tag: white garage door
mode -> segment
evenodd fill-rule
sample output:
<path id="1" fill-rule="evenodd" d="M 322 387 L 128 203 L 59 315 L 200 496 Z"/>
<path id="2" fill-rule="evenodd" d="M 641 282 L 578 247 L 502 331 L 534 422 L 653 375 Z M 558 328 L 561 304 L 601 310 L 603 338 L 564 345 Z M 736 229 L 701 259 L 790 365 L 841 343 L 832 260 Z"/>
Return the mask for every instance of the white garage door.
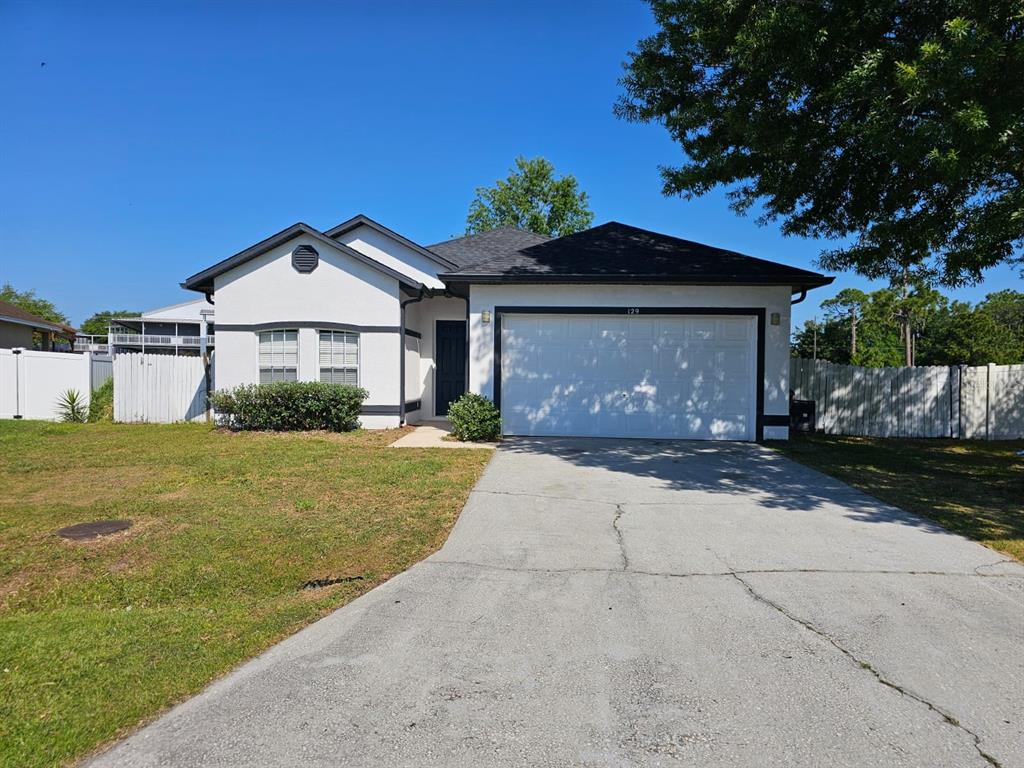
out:
<path id="1" fill-rule="evenodd" d="M 755 438 L 756 319 L 748 316 L 620 315 L 506 315 L 502 317 L 501 406 L 504 433 L 513 435 L 588 436 L 751 440 Z"/>

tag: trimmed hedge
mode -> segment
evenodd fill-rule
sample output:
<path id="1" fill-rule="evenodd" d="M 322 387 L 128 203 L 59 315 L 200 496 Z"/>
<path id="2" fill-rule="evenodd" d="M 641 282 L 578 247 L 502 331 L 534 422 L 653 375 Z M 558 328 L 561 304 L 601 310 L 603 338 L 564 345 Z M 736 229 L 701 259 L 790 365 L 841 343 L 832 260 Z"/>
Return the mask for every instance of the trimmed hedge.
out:
<path id="1" fill-rule="evenodd" d="M 276 382 L 270 384 L 238 386 L 230 390 L 222 390 L 211 394 L 211 402 L 221 423 L 234 429 L 243 430 L 300 431 L 307 430 L 349 431 L 360 427 L 359 418 L 362 404 L 368 395 L 366 390 L 355 386 L 314 382 Z"/>
<path id="2" fill-rule="evenodd" d="M 492 441 L 498 439 L 501 433 L 501 420 L 500 413 L 494 404 L 487 398 L 475 393 L 466 393 L 449 405 L 448 418 L 452 426 L 452 435 L 461 441 Z"/>

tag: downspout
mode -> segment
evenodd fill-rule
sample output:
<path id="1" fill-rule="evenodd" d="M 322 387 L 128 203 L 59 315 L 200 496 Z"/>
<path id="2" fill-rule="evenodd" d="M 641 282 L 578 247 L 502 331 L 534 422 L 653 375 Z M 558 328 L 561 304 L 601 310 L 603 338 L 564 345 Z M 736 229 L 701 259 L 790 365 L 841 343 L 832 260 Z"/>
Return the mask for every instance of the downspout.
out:
<path id="1" fill-rule="evenodd" d="M 212 292 L 206 292 L 204 293 L 205 299 L 210 305 L 214 305 L 214 301 L 211 297 L 213 296 Z"/>
<path id="2" fill-rule="evenodd" d="M 426 296 L 428 290 L 425 286 L 421 286 L 417 296 L 400 302 L 400 387 L 399 408 L 400 426 L 404 426 L 406 418 L 405 401 L 406 388 L 405 387 L 405 352 L 406 330 L 406 305 L 413 303 L 417 303 L 423 300 Z"/>
<path id="3" fill-rule="evenodd" d="M 807 295 L 807 287 L 800 287 L 800 294 L 798 298 L 794 300 L 791 300 L 791 305 L 795 305 L 804 301 Z"/>
<path id="4" fill-rule="evenodd" d="M 469 290 L 467 285 L 467 295 L 465 298 L 466 311 L 465 312 L 466 324 L 465 322 L 466 330 L 465 338 L 466 348 L 465 360 L 464 383 L 464 392 L 468 393 L 470 390 L 469 384 L 470 362 L 470 305 Z"/>

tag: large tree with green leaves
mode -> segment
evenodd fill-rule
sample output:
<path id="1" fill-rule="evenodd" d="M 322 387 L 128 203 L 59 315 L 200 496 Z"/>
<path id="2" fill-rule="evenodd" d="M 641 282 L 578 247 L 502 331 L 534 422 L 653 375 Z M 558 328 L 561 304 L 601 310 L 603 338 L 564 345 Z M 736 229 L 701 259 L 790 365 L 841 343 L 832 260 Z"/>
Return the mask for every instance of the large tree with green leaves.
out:
<path id="1" fill-rule="evenodd" d="M 570 174 L 555 179 L 553 164 L 541 157 L 530 159 L 520 156 L 515 161 L 515 167 L 506 179 L 496 181 L 494 187 L 478 187 L 467 217 L 467 233 L 479 233 L 505 226 L 511 226 L 552 237 L 559 237 L 589 228 L 594 216 L 589 207 L 587 194 L 579 189 L 577 180 Z"/>
<path id="2" fill-rule="evenodd" d="M 781 220 L 784 233 L 850 240 L 850 245 L 822 253 L 822 267 L 901 281 L 908 270 L 952 285 L 979 280 L 985 268 L 1004 261 L 1021 263 L 1024 226 L 1024 7 L 1019 0 L 905 0 L 726 2 L 719 0 L 649 0 L 660 31 L 640 42 L 628 61 L 616 113 L 630 120 L 662 123 L 686 153 L 682 166 L 662 169 L 665 194 L 691 197 L 725 184 L 738 213 L 760 205 L 762 221 Z"/>
<path id="3" fill-rule="evenodd" d="M 22 291 L 16 290 L 11 283 L 4 283 L 0 288 L 0 299 L 51 322 L 65 324 L 69 322 L 67 316 L 58 310 L 52 302 L 37 296 L 35 290 L 26 290 Z"/>
<path id="4" fill-rule="evenodd" d="M 909 323 L 911 361 L 917 365 L 1008 364 L 1024 362 L 1024 293 L 1008 290 L 992 293 L 974 306 L 964 302 L 950 302 L 940 293 L 924 285 L 915 285 L 906 290 L 887 288 L 868 293 L 847 289 L 821 304 L 825 314 L 824 322 L 808 322 L 794 333 L 792 351 L 793 356 L 811 358 L 817 350 L 817 358 L 839 363 L 874 367 L 907 365 L 907 335 Z M 851 306 L 856 312 L 857 349 L 855 354 L 850 354 L 853 331 Z"/>

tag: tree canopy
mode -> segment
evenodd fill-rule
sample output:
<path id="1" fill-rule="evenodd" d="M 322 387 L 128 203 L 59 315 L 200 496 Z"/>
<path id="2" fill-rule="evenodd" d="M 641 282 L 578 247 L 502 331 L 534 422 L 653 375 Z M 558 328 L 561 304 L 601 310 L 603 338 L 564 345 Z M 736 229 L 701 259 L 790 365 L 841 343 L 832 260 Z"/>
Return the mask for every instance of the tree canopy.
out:
<path id="1" fill-rule="evenodd" d="M 639 43 L 626 65 L 617 114 L 629 120 L 662 123 L 686 153 L 682 166 L 662 168 L 664 194 L 693 197 L 725 184 L 737 213 L 760 205 L 761 221 L 781 220 L 783 233 L 850 240 L 850 245 L 822 253 L 821 267 L 832 270 L 852 269 L 870 277 L 900 278 L 909 270 L 950 285 L 979 281 L 984 269 L 1001 262 L 1021 263 L 1024 223 L 1024 8 L 1018 0 L 866 0 L 854 3 L 783 0 L 768 3 L 724 2 L 720 0 L 649 0 L 660 30 Z"/>
<path id="2" fill-rule="evenodd" d="M 0 299 L 54 323 L 68 324 L 68 317 L 58 310 L 52 302 L 37 296 L 35 290 L 18 291 L 8 282 L 0 286 Z"/>
<path id="3" fill-rule="evenodd" d="M 905 335 L 908 322 L 912 336 L 913 362 L 918 365 L 1011 364 L 1024 362 L 1024 293 L 1008 290 L 988 294 L 984 300 L 973 306 L 965 302 L 953 301 L 927 286 L 919 285 L 910 288 L 905 295 L 899 290 L 889 288 L 867 293 L 848 288 L 823 303 L 824 322 L 809 321 L 793 335 L 792 356 L 810 358 L 814 355 L 816 330 L 817 358 L 833 362 L 874 367 L 907 365 Z M 857 340 L 855 351 L 853 343 L 854 333 Z"/>
<path id="4" fill-rule="evenodd" d="M 466 232 L 470 234 L 483 232 L 505 226 L 515 227 L 550 237 L 558 237 L 590 228 L 594 214 L 589 208 L 587 194 L 580 190 L 576 178 L 570 174 L 555 179 L 553 164 L 541 157 L 530 159 L 521 156 L 515 159 L 515 167 L 506 179 L 496 181 L 494 187 L 478 187 L 468 212 Z"/>
<path id="5" fill-rule="evenodd" d="M 138 317 L 140 313 L 136 311 L 126 310 L 107 310 L 96 312 L 82 323 L 79 329 L 81 334 L 107 336 L 110 322 L 114 317 Z"/>

